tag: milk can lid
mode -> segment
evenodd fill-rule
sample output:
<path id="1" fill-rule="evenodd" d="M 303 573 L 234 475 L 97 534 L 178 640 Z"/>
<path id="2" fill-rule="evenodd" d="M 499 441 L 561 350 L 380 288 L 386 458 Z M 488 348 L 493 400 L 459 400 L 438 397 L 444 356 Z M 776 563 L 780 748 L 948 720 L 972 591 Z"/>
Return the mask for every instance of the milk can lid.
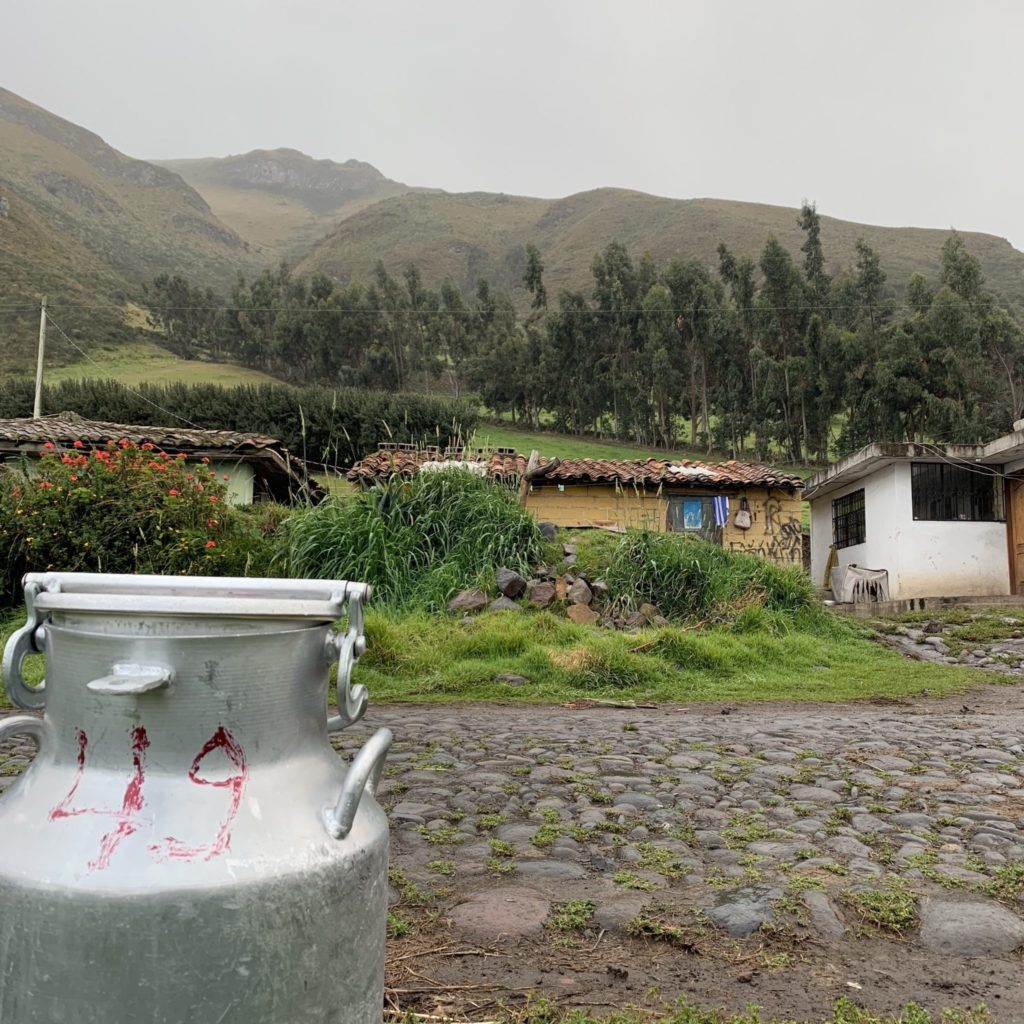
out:
<path id="1" fill-rule="evenodd" d="M 305 619 L 329 622 L 342 617 L 348 599 L 369 600 L 371 588 L 367 584 L 340 580 L 273 579 L 220 577 L 184 577 L 82 573 L 28 573 L 22 582 L 27 589 L 33 583 L 35 607 L 40 610 L 152 615 Z"/>

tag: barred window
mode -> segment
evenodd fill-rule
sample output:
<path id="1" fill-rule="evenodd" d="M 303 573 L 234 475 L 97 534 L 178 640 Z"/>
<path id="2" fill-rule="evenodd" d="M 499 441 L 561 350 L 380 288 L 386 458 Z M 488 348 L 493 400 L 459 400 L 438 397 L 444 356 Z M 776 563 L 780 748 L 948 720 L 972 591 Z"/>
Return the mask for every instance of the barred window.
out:
<path id="1" fill-rule="evenodd" d="M 865 543 L 865 490 L 860 489 L 832 501 L 833 541 L 837 549 Z"/>
<path id="2" fill-rule="evenodd" d="M 928 521 L 968 521 L 991 522 L 1005 521 L 1002 478 L 980 468 L 976 469 L 944 463 L 911 463 L 911 474 L 913 519 Z"/>

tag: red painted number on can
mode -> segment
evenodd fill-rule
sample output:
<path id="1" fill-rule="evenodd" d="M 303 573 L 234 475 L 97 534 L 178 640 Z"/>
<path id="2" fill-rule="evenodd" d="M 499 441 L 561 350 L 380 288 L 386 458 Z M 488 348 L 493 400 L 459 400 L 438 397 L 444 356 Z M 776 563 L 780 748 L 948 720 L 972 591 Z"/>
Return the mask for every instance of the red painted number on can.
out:
<path id="1" fill-rule="evenodd" d="M 208 860 L 218 856 L 230 848 L 231 829 L 238 811 L 248 775 L 248 768 L 244 752 L 230 732 L 221 725 L 194 759 L 188 773 L 189 780 L 194 784 L 230 789 L 229 806 L 218 825 L 213 841 L 190 847 L 170 836 L 161 843 L 149 845 L 148 850 L 159 859 L 172 858 L 186 860 L 201 859 Z M 88 870 L 102 870 L 108 867 L 113 856 L 123 841 L 135 833 L 146 821 L 140 815 L 145 803 L 143 792 L 146 778 L 146 752 L 150 744 L 145 727 L 136 727 L 131 732 L 131 744 L 133 771 L 127 783 L 119 809 L 71 806 L 85 772 L 89 742 L 86 733 L 80 729 L 76 730 L 77 752 L 75 773 L 69 791 L 49 813 L 50 822 L 85 815 L 107 816 L 114 819 L 113 827 L 101 837 L 98 855 L 87 864 Z M 202 762 L 216 750 L 221 750 L 237 772 L 224 779 L 208 779 L 200 776 Z"/>

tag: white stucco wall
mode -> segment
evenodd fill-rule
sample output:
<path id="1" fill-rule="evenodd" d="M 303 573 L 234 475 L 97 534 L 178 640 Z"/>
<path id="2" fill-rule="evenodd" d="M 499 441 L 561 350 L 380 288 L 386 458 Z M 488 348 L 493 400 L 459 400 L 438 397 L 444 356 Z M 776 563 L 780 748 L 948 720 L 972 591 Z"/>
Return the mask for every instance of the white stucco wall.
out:
<path id="1" fill-rule="evenodd" d="M 1011 593 L 1006 528 L 1005 522 L 914 521 L 912 507 L 910 462 L 900 462 L 885 466 L 857 481 L 811 501 L 811 576 L 816 586 L 824 586 L 824 572 L 832 539 L 832 501 L 863 487 L 865 491 L 865 543 L 837 550 L 839 564 L 888 570 L 890 599 L 1003 595 Z"/>
<path id="2" fill-rule="evenodd" d="M 248 463 L 240 461 L 227 462 L 211 460 L 210 469 L 216 472 L 219 479 L 226 484 L 228 501 L 234 505 L 245 505 L 252 504 L 254 495 L 254 470 Z M 223 476 L 227 476 L 227 481 L 223 481 Z"/>

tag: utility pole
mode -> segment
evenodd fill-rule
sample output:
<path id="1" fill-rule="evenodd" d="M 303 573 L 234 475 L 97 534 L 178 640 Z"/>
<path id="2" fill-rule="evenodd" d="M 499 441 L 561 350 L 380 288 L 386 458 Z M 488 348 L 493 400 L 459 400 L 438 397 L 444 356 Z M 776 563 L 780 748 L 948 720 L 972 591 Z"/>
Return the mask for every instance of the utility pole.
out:
<path id="1" fill-rule="evenodd" d="M 36 380 L 33 413 L 34 420 L 42 417 L 42 389 L 46 333 L 46 314 L 47 298 L 43 296 L 41 302 L 41 309 L 39 333 Z"/>

